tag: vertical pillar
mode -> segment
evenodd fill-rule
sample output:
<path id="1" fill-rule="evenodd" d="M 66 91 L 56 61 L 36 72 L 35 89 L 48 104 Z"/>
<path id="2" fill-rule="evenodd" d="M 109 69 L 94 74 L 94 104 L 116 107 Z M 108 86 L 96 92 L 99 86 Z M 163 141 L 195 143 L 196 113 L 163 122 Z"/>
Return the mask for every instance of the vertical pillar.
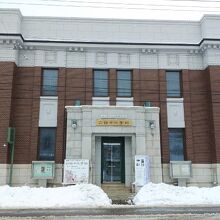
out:
<path id="1" fill-rule="evenodd" d="M 91 107 L 87 107 L 86 106 L 82 107 L 82 159 L 88 159 L 90 163 L 89 177 L 89 181 L 91 184 L 92 180 L 92 175 L 93 175 L 91 167 L 92 159 L 92 114 Z"/>
<path id="2" fill-rule="evenodd" d="M 32 121 L 31 126 L 32 124 L 31 131 L 31 138 L 30 155 L 30 160 L 29 162 L 31 165 L 32 161 L 37 160 L 37 155 L 38 149 L 37 151 L 38 141 L 38 137 L 39 119 L 40 99 L 41 91 L 41 68 L 39 67 L 35 67 L 34 72 L 34 80 L 33 84 L 34 86 L 32 95 L 33 99 L 32 106 Z"/>
<path id="3" fill-rule="evenodd" d="M 160 136 L 160 132 L 159 113 L 159 108 L 155 107 L 151 108 L 146 108 L 145 112 L 146 126 L 146 138 L 147 154 L 150 158 L 151 176 L 151 181 L 155 183 L 159 183 L 162 182 L 162 162 L 161 153 Z M 153 123 L 153 126 L 150 126 L 150 123 Z"/>
<path id="4" fill-rule="evenodd" d="M 116 105 L 117 88 L 117 76 L 116 69 L 110 69 L 109 74 L 109 93 L 110 101 L 110 105 Z"/>

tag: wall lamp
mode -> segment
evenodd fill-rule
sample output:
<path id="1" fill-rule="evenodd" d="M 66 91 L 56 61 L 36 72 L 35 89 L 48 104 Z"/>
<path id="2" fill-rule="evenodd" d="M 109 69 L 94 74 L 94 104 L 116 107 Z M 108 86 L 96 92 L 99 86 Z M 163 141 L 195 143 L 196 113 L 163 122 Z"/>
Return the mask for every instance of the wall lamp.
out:
<path id="1" fill-rule="evenodd" d="M 149 121 L 149 126 L 151 129 L 155 129 L 156 125 L 155 126 L 155 121 Z"/>
<path id="2" fill-rule="evenodd" d="M 151 135 L 154 135 L 155 130 L 156 126 L 156 124 L 154 120 L 150 120 L 152 121 L 149 121 L 149 127 L 151 131 Z"/>
<path id="3" fill-rule="evenodd" d="M 4 148 L 7 148 L 8 146 L 9 145 L 5 143 L 1 146 Z"/>
<path id="4" fill-rule="evenodd" d="M 78 128 L 77 127 L 77 119 L 76 121 L 75 119 L 71 121 L 71 127 L 74 129 Z"/>

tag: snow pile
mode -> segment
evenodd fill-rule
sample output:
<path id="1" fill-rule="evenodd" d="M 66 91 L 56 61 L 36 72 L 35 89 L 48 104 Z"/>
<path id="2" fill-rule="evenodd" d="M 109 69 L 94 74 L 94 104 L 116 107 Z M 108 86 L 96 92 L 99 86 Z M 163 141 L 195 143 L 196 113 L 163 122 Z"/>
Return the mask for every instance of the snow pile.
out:
<path id="1" fill-rule="evenodd" d="M 139 205 L 146 205 L 150 206 L 155 205 L 211 205 L 216 204 L 214 205 L 220 204 L 220 186 L 209 188 L 187 187 L 181 187 L 170 185 L 165 184 L 163 183 L 157 184 L 149 183 L 142 187 L 133 200 L 134 204 Z"/>
<path id="2" fill-rule="evenodd" d="M 17 187 L 1 186 L 0 189 L 0 208 L 54 208 L 80 206 L 102 206 L 111 205 L 111 201 L 101 188 L 97 186 L 90 184 L 80 184 L 80 185 L 52 188 L 33 188 L 25 186 L 21 187 Z"/>

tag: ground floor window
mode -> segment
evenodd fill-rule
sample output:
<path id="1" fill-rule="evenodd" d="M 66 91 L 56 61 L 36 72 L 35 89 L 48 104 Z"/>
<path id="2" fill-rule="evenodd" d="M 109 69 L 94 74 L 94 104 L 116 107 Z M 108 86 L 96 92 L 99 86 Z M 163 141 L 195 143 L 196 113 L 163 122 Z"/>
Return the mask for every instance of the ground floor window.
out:
<path id="1" fill-rule="evenodd" d="M 169 142 L 170 160 L 173 161 L 180 161 L 184 160 L 184 129 L 169 129 Z"/>
<path id="2" fill-rule="evenodd" d="M 55 156 L 55 152 L 56 138 L 56 128 L 39 128 L 39 150 L 38 159 L 41 160 L 54 160 Z"/>

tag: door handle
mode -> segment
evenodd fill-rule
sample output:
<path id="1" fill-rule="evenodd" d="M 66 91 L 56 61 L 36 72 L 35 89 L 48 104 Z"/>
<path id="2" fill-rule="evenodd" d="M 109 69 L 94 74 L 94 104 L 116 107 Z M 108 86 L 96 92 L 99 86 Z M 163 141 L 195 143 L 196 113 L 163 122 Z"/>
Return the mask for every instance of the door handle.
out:
<path id="1" fill-rule="evenodd" d="M 111 166 L 107 166 L 110 167 L 117 167 L 113 165 Z"/>

